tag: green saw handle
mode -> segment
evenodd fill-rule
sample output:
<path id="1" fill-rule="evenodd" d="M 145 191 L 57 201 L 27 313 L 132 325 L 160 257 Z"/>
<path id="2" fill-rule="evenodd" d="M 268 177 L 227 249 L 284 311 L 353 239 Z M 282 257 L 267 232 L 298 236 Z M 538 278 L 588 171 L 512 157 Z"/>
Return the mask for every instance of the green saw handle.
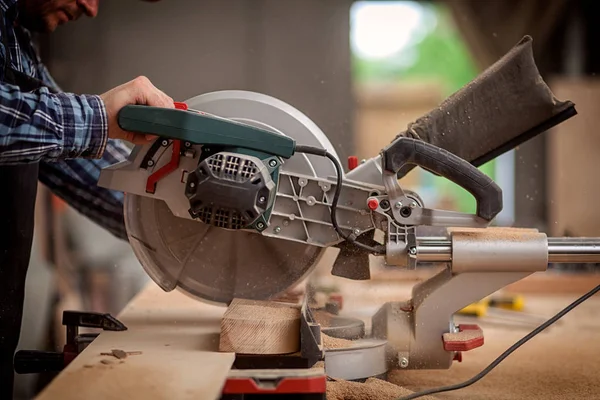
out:
<path id="1" fill-rule="evenodd" d="M 382 150 L 383 169 L 396 174 L 404 166 L 408 164 L 414 164 L 444 177 L 459 185 L 473 195 L 477 202 L 477 215 L 490 222 L 503 208 L 502 191 L 493 180 L 467 161 L 446 150 L 419 140 L 405 137 L 400 137 Z"/>
<path id="2" fill-rule="evenodd" d="M 295 141 L 291 138 L 263 129 L 231 120 L 199 112 L 142 105 L 127 105 L 118 112 L 118 123 L 121 129 L 132 132 L 155 135 L 197 144 L 239 147 L 260 151 L 289 159 L 295 152 Z"/>

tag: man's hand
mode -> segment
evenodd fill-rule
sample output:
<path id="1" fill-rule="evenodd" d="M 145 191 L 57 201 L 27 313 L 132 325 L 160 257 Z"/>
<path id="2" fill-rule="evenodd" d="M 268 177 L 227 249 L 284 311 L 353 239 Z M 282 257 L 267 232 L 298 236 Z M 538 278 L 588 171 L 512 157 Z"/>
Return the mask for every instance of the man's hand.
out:
<path id="1" fill-rule="evenodd" d="M 117 119 L 118 113 L 125 105 L 145 105 L 168 108 L 174 108 L 174 100 L 158 89 L 147 78 L 142 76 L 114 88 L 100 96 L 104 103 L 106 109 L 108 121 L 108 136 L 112 139 L 121 139 L 136 144 L 144 144 L 156 138 L 154 135 L 147 135 L 124 131 L 119 127 Z"/>

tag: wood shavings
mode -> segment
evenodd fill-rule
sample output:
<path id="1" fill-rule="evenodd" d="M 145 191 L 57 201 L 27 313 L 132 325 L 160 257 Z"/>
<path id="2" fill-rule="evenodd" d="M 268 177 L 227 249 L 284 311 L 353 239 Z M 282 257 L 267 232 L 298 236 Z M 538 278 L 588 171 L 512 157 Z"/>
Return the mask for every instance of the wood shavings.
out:
<path id="1" fill-rule="evenodd" d="M 454 236 L 472 239 L 482 241 L 493 241 L 502 240 L 514 242 L 533 240 L 537 239 L 540 234 L 536 229 L 504 227 L 498 227 L 476 228 L 458 227 L 456 228 L 448 228 L 448 232 L 452 233 Z"/>
<path id="2" fill-rule="evenodd" d="M 323 310 L 315 310 L 317 311 L 313 311 L 313 316 L 316 322 L 322 326 L 327 327 L 329 327 L 333 315 Z"/>
<path id="3" fill-rule="evenodd" d="M 325 349 L 339 349 L 351 347 L 354 343 L 350 340 L 332 337 L 325 334 L 321 333 L 322 342 Z"/>
<path id="4" fill-rule="evenodd" d="M 449 333 L 444 333 L 442 338 L 446 341 L 453 342 L 459 342 L 468 341 L 476 339 L 483 337 L 483 332 L 480 330 L 466 330 L 461 332 Z"/>
<path id="5" fill-rule="evenodd" d="M 413 393 L 412 391 L 380 379 L 370 378 L 363 383 L 341 380 L 327 381 L 327 400 L 369 400 L 373 399 L 384 400 L 394 400 L 401 396 Z M 425 396 L 420 399 L 432 399 L 432 397 Z"/>
<path id="6" fill-rule="evenodd" d="M 140 351 L 134 351 L 126 352 L 122 350 L 118 349 L 114 349 L 110 351 L 112 352 L 104 353 L 100 353 L 100 355 L 105 356 L 112 356 L 118 359 L 124 359 L 128 357 L 129 356 L 137 355 L 141 355 L 143 353 Z"/>

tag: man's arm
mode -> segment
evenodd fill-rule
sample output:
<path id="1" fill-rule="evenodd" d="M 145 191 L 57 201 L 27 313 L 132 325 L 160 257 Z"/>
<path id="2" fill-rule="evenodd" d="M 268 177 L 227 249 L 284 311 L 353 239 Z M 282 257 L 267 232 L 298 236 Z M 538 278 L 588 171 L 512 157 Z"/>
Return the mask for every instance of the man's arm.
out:
<path id="1" fill-rule="evenodd" d="M 135 144 L 146 143 L 150 138 L 121 130 L 116 121 L 118 110 L 128 104 L 145 104 L 173 108 L 173 99 L 158 90 L 145 77 L 139 77 L 98 96 L 93 95 L 51 94 L 45 87 L 31 93 L 22 93 L 16 86 L 0 85 L 0 151 L 0 165 L 16 164 L 40 161 L 40 173 L 39 180 L 71 206 L 119 238 L 126 239 L 123 216 L 123 193 L 102 188 L 97 185 L 100 169 L 126 159 L 130 150 L 119 141 L 108 138 L 123 139 Z"/>
<path id="2" fill-rule="evenodd" d="M 100 96 L 92 95 L 78 95 L 63 93 L 51 94 L 46 87 L 32 92 L 21 92 L 17 86 L 6 84 L 0 84 L 0 165 L 6 165 L 35 162 L 43 159 L 52 160 L 60 160 L 70 158 L 83 158 L 92 159 L 99 158 L 103 153 L 108 140 L 108 125 L 106 109 Z"/>

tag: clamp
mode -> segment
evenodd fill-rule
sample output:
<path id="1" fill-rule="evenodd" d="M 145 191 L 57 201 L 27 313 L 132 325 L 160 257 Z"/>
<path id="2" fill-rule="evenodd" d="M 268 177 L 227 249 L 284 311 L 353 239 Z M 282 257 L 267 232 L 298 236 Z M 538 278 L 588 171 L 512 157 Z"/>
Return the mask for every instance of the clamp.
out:
<path id="1" fill-rule="evenodd" d="M 47 372 L 58 372 L 63 369 L 97 337 L 99 333 L 79 333 L 79 327 L 103 329 L 105 331 L 124 331 L 128 328 L 121 322 L 108 313 L 85 312 L 71 311 L 63 311 L 62 325 L 66 326 L 66 343 L 63 348 L 63 352 L 53 352 L 33 350 L 21 350 L 16 353 L 14 359 L 14 369 L 17 374 L 27 374 Z"/>

